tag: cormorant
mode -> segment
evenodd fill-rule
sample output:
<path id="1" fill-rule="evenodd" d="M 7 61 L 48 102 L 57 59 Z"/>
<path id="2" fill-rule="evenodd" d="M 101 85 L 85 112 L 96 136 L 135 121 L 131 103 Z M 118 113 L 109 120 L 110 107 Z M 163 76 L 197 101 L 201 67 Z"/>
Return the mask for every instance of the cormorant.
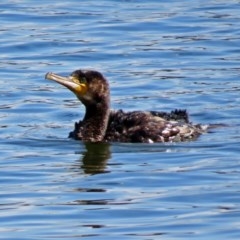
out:
<path id="1" fill-rule="evenodd" d="M 173 142 L 186 141 L 195 139 L 201 134 L 206 131 L 207 126 L 197 124 L 195 125 L 189 122 L 188 115 L 186 110 L 174 110 L 168 113 L 164 112 L 150 111 L 141 111 L 125 112 L 121 110 L 110 110 L 110 95 L 109 84 L 103 75 L 99 72 L 91 70 L 77 70 L 67 77 L 60 76 L 51 72 L 46 74 L 45 78 L 59 83 L 71 90 L 83 104 L 86 109 L 84 119 L 76 123 L 74 131 L 70 132 L 69 137 L 87 142 L 139 142 L 143 143 L 166 142 Z"/>

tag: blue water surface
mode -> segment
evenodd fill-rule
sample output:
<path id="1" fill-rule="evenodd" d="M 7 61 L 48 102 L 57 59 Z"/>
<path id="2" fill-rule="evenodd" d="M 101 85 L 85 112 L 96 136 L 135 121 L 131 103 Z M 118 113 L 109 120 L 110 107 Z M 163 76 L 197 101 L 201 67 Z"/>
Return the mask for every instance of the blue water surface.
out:
<path id="1" fill-rule="evenodd" d="M 0 97 L 0 139 L 1 147 L 0 170 L 0 239 L 10 240 L 45 239 L 185 239 L 240 239 L 240 160 L 239 156 L 240 130 L 239 118 L 240 114 L 240 5 L 238 0 L 224 1 L 220 0 L 126 1 L 103 0 L 99 1 L 52 1 L 2 0 L 0 4 Z M 99 70 L 106 76 L 111 86 L 112 108 L 127 110 L 155 110 L 168 111 L 178 108 L 188 109 L 192 122 L 206 124 L 217 124 L 217 127 L 193 142 L 157 144 L 133 144 L 129 143 L 87 144 L 67 138 L 75 123 L 84 116 L 84 108 L 71 92 L 59 85 L 45 80 L 44 75 L 50 71 L 66 75 L 79 68 Z"/>

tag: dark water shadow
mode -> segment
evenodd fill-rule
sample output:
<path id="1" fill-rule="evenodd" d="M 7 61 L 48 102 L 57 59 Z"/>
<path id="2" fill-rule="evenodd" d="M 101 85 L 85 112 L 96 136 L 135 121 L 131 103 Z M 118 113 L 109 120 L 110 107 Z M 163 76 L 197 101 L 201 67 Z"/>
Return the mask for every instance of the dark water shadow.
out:
<path id="1" fill-rule="evenodd" d="M 79 163 L 80 167 L 84 172 L 86 174 L 96 174 L 109 172 L 106 169 L 107 162 L 111 157 L 110 144 L 106 143 L 85 143 L 85 150 L 83 153 L 83 157 L 79 159 Z"/>

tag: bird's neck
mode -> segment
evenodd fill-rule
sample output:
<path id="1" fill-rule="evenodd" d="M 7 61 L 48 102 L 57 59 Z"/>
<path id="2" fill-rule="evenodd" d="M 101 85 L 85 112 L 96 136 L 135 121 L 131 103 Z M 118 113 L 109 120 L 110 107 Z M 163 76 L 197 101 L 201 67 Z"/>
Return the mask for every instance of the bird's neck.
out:
<path id="1" fill-rule="evenodd" d="M 83 126 L 81 136 L 82 134 L 82 138 L 84 141 L 95 142 L 102 141 L 104 138 L 108 123 L 110 112 L 110 107 L 108 102 L 102 102 L 100 103 L 95 105 L 91 105 L 86 107 L 86 112 L 83 121 Z"/>

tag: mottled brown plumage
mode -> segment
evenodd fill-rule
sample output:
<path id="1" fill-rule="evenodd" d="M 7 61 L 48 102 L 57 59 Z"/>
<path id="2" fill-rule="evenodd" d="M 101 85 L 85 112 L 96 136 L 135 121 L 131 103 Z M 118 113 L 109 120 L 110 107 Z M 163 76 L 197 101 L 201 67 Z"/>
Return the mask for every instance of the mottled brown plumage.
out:
<path id="1" fill-rule="evenodd" d="M 109 86 L 107 81 L 102 74 L 96 71 L 89 71 L 77 70 L 72 73 L 70 77 L 63 77 L 49 72 L 46 76 L 47 79 L 53 80 L 65 86 L 75 93 L 78 99 L 85 105 L 86 111 L 83 120 L 76 123 L 74 131 L 70 133 L 69 137 L 87 142 L 142 142 L 146 143 L 161 142 L 171 142 L 186 141 L 195 139 L 206 130 L 206 126 L 196 125 L 191 124 L 188 119 L 188 113 L 184 110 L 175 110 L 169 113 L 152 111 L 148 112 L 138 111 L 124 113 L 122 110 L 114 111 L 110 111 L 110 95 Z"/>

